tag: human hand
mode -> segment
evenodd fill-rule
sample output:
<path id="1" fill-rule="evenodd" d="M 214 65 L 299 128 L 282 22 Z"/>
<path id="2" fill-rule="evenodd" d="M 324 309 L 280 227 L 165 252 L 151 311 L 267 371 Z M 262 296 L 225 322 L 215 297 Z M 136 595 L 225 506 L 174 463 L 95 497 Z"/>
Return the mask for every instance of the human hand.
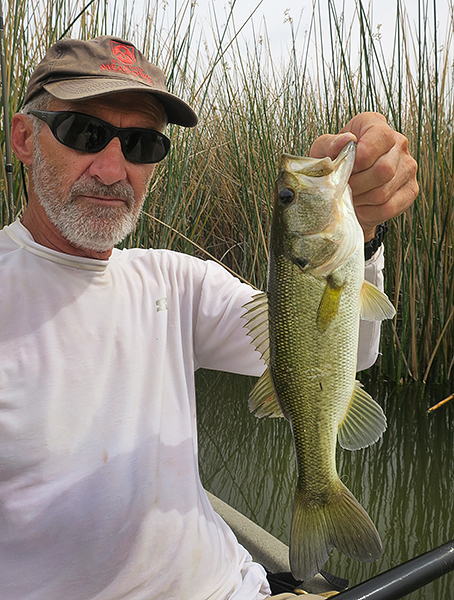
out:
<path id="1" fill-rule="evenodd" d="M 390 128 L 382 114 L 367 112 L 355 116 L 337 135 L 325 134 L 316 139 L 311 147 L 310 156 L 316 158 L 328 157 L 335 159 L 342 148 L 350 141 L 356 141 L 357 147 L 355 162 L 349 183 L 352 189 L 353 201 L 358 220 L 364 232 L 365 241 L 373 239 L 377 225 L 404 212 L 414 202 L 419 190 L 416 178 L 417 164 L 409 153 L 407 138 Z"/>

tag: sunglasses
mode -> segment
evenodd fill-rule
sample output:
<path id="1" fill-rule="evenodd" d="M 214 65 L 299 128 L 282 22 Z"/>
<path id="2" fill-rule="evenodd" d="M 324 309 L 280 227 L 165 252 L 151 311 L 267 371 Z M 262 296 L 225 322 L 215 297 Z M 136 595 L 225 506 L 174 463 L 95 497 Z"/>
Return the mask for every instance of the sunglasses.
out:
<path id="1" fill-rule="evenodd" d="M 78 151 L 89 153 L 96 153 L 105 148 L 114 137 L 119 137 L 123 154 L 128 161 L 136 163 L 147 164 L 156 163 L 164 159 L 170 149 L 170 140 L 162 133 L 153 129 L 137 128 L 118 128 L 104 121 L 89 115 L 76 112 L 64 111 L 55 111 L 29 110 L 31 114 L 43 121 L 48 125 L 56 139 L 65 146 Z"/>

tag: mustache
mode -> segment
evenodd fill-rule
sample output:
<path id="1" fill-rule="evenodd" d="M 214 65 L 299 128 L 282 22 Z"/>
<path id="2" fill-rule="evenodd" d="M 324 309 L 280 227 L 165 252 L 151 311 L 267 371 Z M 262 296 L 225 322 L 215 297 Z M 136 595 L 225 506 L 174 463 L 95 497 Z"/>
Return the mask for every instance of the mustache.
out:
<path id="1" fill-rule="evenodd" d="M 117 182 L 111 185 L 104 184 L 88 176 L 81 176 L 74 184 L 71 189 L 70 197 L 73 202 L 80 195 L 90 195 L 100 197 L 118 198 L 124 200 L 130 207 L 134 202 L 135 198 L 133 188 L 131 184 L 124 182 Z"/>

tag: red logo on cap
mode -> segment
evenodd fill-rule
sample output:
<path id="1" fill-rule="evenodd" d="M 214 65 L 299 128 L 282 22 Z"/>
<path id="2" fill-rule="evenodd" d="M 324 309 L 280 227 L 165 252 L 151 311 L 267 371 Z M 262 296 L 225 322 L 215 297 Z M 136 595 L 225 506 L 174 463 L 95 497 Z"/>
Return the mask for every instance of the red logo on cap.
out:
<path id="1" fill-rule="evenodd" d="M 135 47 L 131 46 L 117 42 L 111 41 L 112 51 L 117 60 L 125 64 L 130 65 L 134 64 L 136 62 L 135 53 Z"/>

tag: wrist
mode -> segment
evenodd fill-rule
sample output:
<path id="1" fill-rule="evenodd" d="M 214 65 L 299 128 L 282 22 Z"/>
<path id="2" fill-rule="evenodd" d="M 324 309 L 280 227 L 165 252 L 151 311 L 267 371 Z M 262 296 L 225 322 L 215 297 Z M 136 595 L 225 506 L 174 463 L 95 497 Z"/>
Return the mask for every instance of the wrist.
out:
<path id="1" fill-rule="evenodd" d="M 366 261 L 371 259 L 373 255 L 379 249 L 382 244 L 388 228 L 387 222 L 384 222 L 376 227 L 374 236 L 372 238 L 365 242 L 364 246 L 365 258 Z"/>
<path id="2" fill-rule="evenodd" d="M 367 230 L 363 228 L 364 242 L 366 243 L 370 241 L 375 237 L 377 230 L 377 226 L 375 226 L 371 229 L 367 229 Z"/>

